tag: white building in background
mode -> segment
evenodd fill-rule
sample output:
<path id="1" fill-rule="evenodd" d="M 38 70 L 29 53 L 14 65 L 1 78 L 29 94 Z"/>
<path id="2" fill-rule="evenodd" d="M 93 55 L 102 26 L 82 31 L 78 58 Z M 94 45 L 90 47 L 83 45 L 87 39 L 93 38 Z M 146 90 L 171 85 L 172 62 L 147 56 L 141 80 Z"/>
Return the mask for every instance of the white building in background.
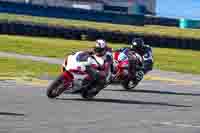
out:
<path id="1" fill-rule="evenodd" d="M 63 7 L 78 8 L 90 10 L 95 10 L 107 12 L 123 13 L 128 14 L 155 14 L 156 10 L 156 0 L 0 0 L 1 1 L 20 2 L 21 2 L 40 5 L 49 6 Z"/>
<path id="2" fill-rule="evenodd" d="M 31 0 L 31 3 L 34 4 L 41 4 L 50 6 L 63 7 L 78 8 L 90 10 L 95 10 L 107 12 L 123 13 L 128 14 L 138 14 L 136 13 L 145 14 L 155 14 L 156 10 L 156 0 Z"/>

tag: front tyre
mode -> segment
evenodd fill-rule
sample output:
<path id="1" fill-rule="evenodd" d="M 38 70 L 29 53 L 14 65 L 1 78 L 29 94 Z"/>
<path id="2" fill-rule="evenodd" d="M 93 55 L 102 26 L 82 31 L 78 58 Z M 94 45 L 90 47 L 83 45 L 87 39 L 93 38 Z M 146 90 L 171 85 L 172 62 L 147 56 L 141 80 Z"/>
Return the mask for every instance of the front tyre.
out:
<path id="1" fill-rule="evenodd" d="M 62 73 L 58 78 L 57 76 L 57 79 L 52 82 L 47 89 L 46 96 L 47 94 L 48 98 L 52 98 L 51 99 L 55 98 L 59 96 L 65 91 L 64 76 Z"/>

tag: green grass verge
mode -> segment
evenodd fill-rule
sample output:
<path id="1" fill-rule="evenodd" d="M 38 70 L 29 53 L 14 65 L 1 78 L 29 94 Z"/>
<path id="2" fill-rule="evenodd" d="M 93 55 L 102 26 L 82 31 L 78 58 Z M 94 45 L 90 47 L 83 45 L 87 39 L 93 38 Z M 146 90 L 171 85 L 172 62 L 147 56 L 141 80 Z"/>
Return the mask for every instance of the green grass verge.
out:
<path id="1" fill-rule="evenodd" d="M 173 71 L 181 72 L 186 73 L 200 74 L 200 60 L 199 62 L 200 56 L 200 51 L 184 50 L 176 49 L 158 48 L 154 48 L 155 64 L 155 68 L 162 70 Z"/>
<path id="2" fill-rule="evenodd" d="M 57 57 L 59 57 L 63 58 L 64 56 L 73 52 L 86 49 L 91 48 L 94 46 L 94 42 L 88 41 L 80 41 L 70 40 L 58 39 L 46 38 L 32 37 L 12 36 L 4 35 L 0 35 L 0 43 L 1 41 L 0 47 L 0 51 L 9 52 L 13 52 L 23 54 L 29 54 L 37 56 Z M 117 48 L 121 47 L 123 45 L 117 44 L 111 44 L 112 47 Z"/>
<path id="3" fill-rule="evenodd" d="M 0 57 L 0 77 L 14 77 L 23 78 L 27 77 L 32 78 L 38 78 L 43 75 L 48 75 L 55 76 L 59 74 L 59 65 L 43 63 L 41 62 L 36 62 L 28 60 L 17 59 L 11 58 L 6 58 Z"/>
<path id="4" fill-rule="evenodd" d="M 153 25 L 138 26 L 124 25 L 117 24 L 101 23 L 94 22 L 88 21 L 73 20 L 65 19 L 59 19 L 43 17 L 36 17 L 24 15 L 18 15 L 12 14 L 0 13 L 0 20 L 15 21 L 17 20 L 20 21 L 30 22 L 39 23 L 51 25 L 56 25 L 68 27 L 72 26 L 80 28 L 84 27 L 85 28 L 92 28 L 101 30 L 105 30 L 106 29 L 110 31 L 111 31 L 132 32 L 140 34 L 154 35 L 167 36 L 174 37 L 193 38 L 200 38 L 200 30 L 198 29 L 181 29 L 174 27 L 159 26 Z"/>
<path id="5" fill-rule="evenodd" d="M 67 40 L 59 39 L 37 38 L 27 37 L 17 36 L 13 36 L 1 35 L 0 38 L 0 51 L 15 52 L 15 53 L 26 54 L 41 56 L 55 57 L 62 58 L 67 54 L 71 53 L 73 51 L 78 51 L 81 49 L 85 49 L 90 48 L 92 47 L 94 42 L 85 41 Z M 200 74 L 200 60 L 199 62 L 200 56 L 200 52 L 198 51 L 186 50 L 175 49 L 159 48 L 153 48 L 155 61 L 155 68 L 159 69 L 164 70 L 174 71 L 187 73 Z M 126 45 L 120 44 L 114 44 L 108 43 L 112 47 L 117 48 L 125 46 Z"/>

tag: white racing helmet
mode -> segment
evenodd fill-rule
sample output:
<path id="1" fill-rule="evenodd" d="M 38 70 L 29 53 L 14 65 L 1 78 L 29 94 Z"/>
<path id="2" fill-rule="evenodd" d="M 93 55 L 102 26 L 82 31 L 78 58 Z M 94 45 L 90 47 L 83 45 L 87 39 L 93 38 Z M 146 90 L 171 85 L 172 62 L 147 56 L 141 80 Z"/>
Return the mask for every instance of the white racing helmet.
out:
<path id="1" fill-rule="evenodd" d="M 97 39 L 99 40 L 96 40 L 96 43 L 94 48 L 94 52 L 98 55 L 100 56 L 105 54 L 106 48 L 107 48 L 107 44 L 105 40 L 101 39 Z"/>

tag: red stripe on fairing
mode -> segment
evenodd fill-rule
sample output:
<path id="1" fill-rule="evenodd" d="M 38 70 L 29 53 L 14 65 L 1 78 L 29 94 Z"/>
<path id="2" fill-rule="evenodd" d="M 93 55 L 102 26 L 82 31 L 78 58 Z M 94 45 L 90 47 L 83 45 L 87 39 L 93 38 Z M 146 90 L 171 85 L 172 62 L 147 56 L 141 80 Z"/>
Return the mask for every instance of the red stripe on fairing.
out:
<path id="1" fill-rule="evenodd" d="M 72 74 L 68 71 L 65 71 L 63 74 L 64 78 L 68 80 L 72 80 L 74 78 Z"/>
<path id="2" fill-rule="evenodd" d="M 76 69 L 70 69 L 69 72 L 77 73 L 78 74 L 83 75 L 87 75 L 85 79 L 87 80 L 91 80 L 91 78 L 89 74 L 87 72 L 78 70 Z"/>
<path id="3" fill-rule="evenodd" d="M 74 69 L 70 69 L 68 73 L 65 74 L 66 78 L 70 79 L 69 78 L 70 75 L 71 80 L 75 78 L 73 76 L 70 72 L 76 73 L 82 75 L 86 75 L 86 74 L 88 75 L 84 78 L 89 81 L 92 80 L 90 76 L 87 72 Z"/>
<path id="4" fill-rule="evenodd" d="M 78 74 L 83 75 L 88 74 L 84 71 L 83 71 L 75 69 L 70 69 L 69 72 L 77 73 Z"/>
<path id="5" fill-rule="evenodd" d="M 118 61 L 118 57 L 120 53 L 119 52 L 115 52 L 114 55 L 114 59 Z"/>
<path id="6" fill-rule="evenodd" d="M 124 62 L 120 62 L 118 66 L 119 68 L 123 68 L 124 65 L 128 65 L 130 63 L 127 61 L 122 61 Z"/>

